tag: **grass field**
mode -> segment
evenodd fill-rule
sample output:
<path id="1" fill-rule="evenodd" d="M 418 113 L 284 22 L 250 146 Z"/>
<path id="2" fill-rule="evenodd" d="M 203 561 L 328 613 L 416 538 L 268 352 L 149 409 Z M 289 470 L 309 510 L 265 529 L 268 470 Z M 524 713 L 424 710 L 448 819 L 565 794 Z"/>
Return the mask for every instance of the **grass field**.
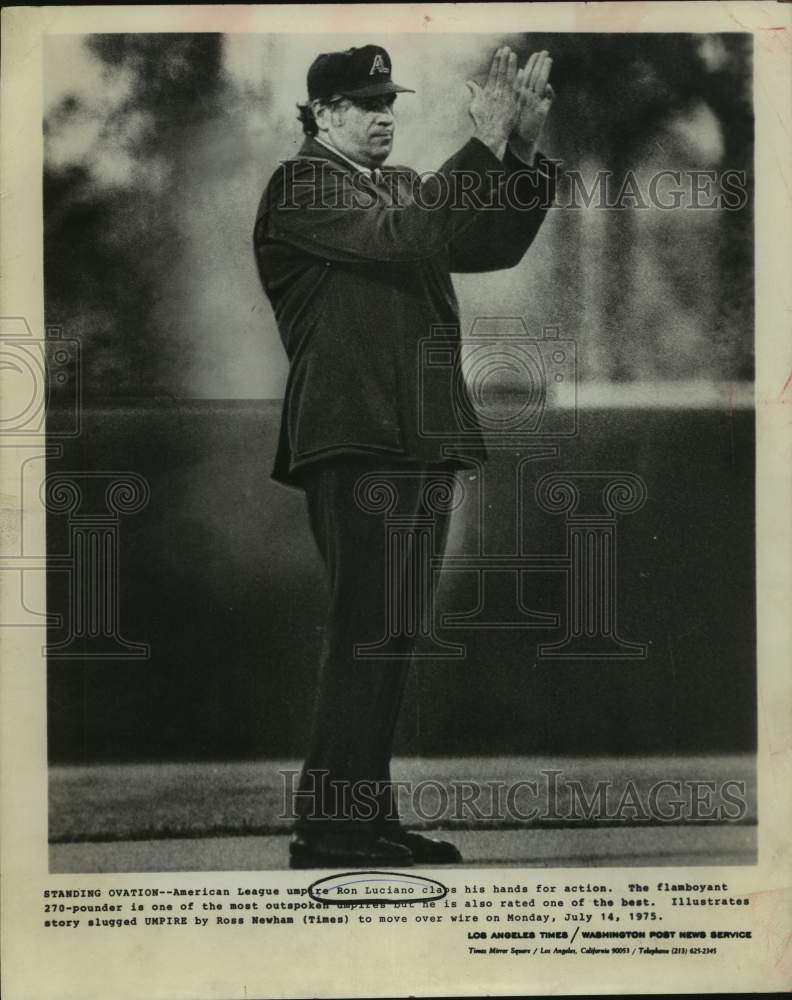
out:
<path id="1" fill-rule="evenodd" d="M 393 779 L 441 783 L 426 787 L 420 797 L 407 795 L 400 799 L 404 824 L 413 827 L 487 831 L 561 826 L 589 828 L 686 825 L 637 816 L 628 808 L 618 808 L 629 785 L 645 805 L 652 786 L 661 780 L 689 782 L 744 782 L 746 810 L 739 823 L 725 823 L 730 827 L 756 824 L 756 787 L 752 756 L 699 756 L 692 757 L 578 758 L 401 758 L 393 762 Z M 50 842 L 55 843 L 102 842 L 285 834 L 292 821 L 283 815 L 283 771 L 299 769 L 298 761 L 265 761 L 57 766 L 50 769 L 49 806 Z M 494 816 L 486 783 L 501 782 L 507 787 L 521 781 L 536 781 L 536 791 L 517 799 L 519 810 L 536 809 L 536 819 L 524 820 L 515 814 Z M 576 782 L 589 801 L 599 781 L 610 782 L 608 800 L 616 817 L 569 819 L 572 794 L 569 787 Z M 460 782 L 478 782 L 486 787 L 477 809 L 442 810 L 444 791 L 450 803 Z M 554 808 L 549 800 L 551 772 L 559 772 Z M 415 802 L 423 807 L 423 816 L 415 812 Z"/>

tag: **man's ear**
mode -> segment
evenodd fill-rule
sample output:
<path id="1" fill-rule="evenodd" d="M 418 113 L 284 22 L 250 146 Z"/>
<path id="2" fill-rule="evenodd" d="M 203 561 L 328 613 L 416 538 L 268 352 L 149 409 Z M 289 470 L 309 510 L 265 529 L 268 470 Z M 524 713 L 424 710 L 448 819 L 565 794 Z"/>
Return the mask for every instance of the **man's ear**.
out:
<path id="1" fill-rule="evenodd" d="M 322 103 L 320 100 L 315 99 L 309 104 L 313 113 L 315 121 L 320 132 L 328 132 L 331 124 L 331 117 L 332 110 L 331 106 Z"/>

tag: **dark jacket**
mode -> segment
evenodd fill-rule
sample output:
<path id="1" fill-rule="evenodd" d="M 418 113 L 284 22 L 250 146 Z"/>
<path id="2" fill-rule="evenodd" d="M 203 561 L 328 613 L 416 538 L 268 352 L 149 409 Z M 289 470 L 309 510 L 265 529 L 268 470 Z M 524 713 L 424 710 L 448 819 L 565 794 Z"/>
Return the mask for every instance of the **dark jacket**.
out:
<path id="1" fill-rule="evenodd" d="M 299 486 L 301 469 L 316 460 L 347 452 L 372 452 L 425 461 L 451 461 L 458 448 L 483 444 L 469 406 L 461 428 L 459 398 L 461 379 L 433 379 L 431 392 L 426 391 L 420 376 L 425 360 L 425 340 L 440 326 L 453 347 L 459 336 L 459 313 L 450 273 L 494 270 L 513 266 L 522 258 L 540 226 L 554 193 L 554 165 L 540 158 L 530 169 L 508 153 L 503 163 L 478 139 L 470 139 L 435 175 L 422 180 L 417 202 L 413 194 L 418 175 L 405 167 L 384 167 L 382 183 L 376 184 L 318 141 L 307 139 L 296 158 L 278 166 L 261 200 L 254 232 L 254 245 L 261 281 L 272 304 L 290 365 L 273 479 Z M 503 207 L 507 182 L 514 201 L 531 208 Z M 450 366 L 459 360 L 447 351 Z"/>

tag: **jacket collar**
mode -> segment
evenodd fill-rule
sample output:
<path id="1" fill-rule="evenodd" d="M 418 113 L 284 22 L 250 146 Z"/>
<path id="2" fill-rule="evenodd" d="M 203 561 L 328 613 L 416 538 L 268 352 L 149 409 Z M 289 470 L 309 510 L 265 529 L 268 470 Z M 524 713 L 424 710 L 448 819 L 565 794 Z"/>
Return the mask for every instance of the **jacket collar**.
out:
<path id="1" fill-rule="evenodd" d="M 371 170 L 355 163 L 336 150 L 318 141 L 313 137 L 307 137 L 298 153 L 299 157 L 320 158 L 325 159 L 350 171 L 362 172 L 370 176 Z"/>
<path id="2" fill-rule="evenodd" d="M 336 155 L 339 156 L 349 164 L 354 169 L 369 176 L 373 173 L 372 169 L 355 161 L 341 152 L 340 150 L 336 150 L 331 144 L 325 143 L 317 137 L 314 137 L 314 141 Z"/>

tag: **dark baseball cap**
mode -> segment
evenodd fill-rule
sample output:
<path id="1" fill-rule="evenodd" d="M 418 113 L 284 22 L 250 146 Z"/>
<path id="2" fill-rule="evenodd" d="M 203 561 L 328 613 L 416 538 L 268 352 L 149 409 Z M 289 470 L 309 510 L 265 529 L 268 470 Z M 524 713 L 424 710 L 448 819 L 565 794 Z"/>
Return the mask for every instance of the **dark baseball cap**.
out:
<path id="1" fill-rule="evenodd" d="M 321 54 L 314 61 L 308 71 L 307 86 L 309 100 L 317 99 L 325 100 L 335 95 L 365 98 L 405 92 L 416 92 L 391 81 L 391 61 L 386 49 L 375 45 L 368 45 L 360 48 L 351 48 L 345 51 Z"/>

